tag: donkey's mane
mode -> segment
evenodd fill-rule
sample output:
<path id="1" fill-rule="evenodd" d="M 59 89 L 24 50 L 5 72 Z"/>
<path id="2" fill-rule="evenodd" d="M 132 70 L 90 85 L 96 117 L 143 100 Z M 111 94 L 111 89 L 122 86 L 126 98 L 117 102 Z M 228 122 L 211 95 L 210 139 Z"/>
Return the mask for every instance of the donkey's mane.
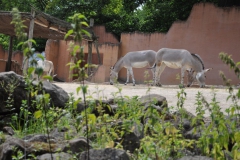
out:
<path id="1" fill-rule="evenodd" d="M 119 64 L 119 61 L 124 57 L 122 57 L 118 60 L 117 61 L 113 66 L 114 69 L 115 67 L 117 64 L 118 62 Z"/>
<path id="2" fill-rule="evenodd" d="M 197 54 L 193 53 L 191 53 L 192 56 L 198 60 L 199 60 L 202 65 L 204 71 L 205 66 L 204 68 L 204 64 L 202 58 Z"/>

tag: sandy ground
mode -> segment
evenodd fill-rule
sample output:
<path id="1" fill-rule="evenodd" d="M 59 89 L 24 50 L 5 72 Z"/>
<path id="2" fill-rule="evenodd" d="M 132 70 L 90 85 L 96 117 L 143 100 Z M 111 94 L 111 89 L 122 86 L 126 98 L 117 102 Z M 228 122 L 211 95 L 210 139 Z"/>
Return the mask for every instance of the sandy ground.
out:
<path id="1" fill-rule="evenodd" d="M 142 96 L 148 94 L 159 94 L 167 98 L 168 106 L 172 106 L 176 107 L 178 99 L 177 94 L 180 90 L 177 85 L 166 86 L 160 87 L 156 87 L 144 85 L 140 85 L 132 86 L 132 84 L 125 85 L 120 83 L 118 86 L 119 87 L 107 84 L 101 84 L 85 83 L 88 87 L 87 94 L 88 98 L 101 99 L 107 99 L 112 98 L 120 95 L 132 97 L 133 96 Z M 229 95 L 228 91 L 225 87 L 217 86 L 206 86 L 206 88 L 200 88 L 196 86 L 185 89 L 186 95 L 186 99 L 184 104 L 184 108 L 186 108 L 191 113 L 195 114 L 196 108 L 196 96 L 198 92 L 201 92 L 205 99 L 210 103 L 213 97 L 213 93 L 216 93 L 216 101 L 218 101 L 223 111 L 228 108 L 232 104 L 230 100 L 226 100 Z M 80 85 L 80 83 L 66 83 L 54 82 L 54 84 L 64 89 L 68 93 L 73 93 L 74 97 L 79 98 L 77 97 L 82 97 L 82 91 L 77 94 L 76 90 Z M 208 117 L 209 113 L 207 110 L 205 116 Z M 235 93 L 237 90 L 235 88 Z"/>

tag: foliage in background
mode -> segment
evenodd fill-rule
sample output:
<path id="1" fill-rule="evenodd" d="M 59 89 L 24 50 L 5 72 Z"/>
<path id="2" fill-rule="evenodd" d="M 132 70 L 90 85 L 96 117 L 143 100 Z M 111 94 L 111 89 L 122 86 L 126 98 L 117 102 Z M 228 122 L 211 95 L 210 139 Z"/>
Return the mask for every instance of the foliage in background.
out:
<path id="1" fill-rule="evenodd" d="M 7 50 L 9 46 L 8 43 L 9 45 L 9 36 L 3 35 L 5 34 L 0 34 L 0 43 L 4 50 Z"/>
<path id="2" fill-rule="evenodd" d="M 34 46 L 35 50 L 35 51 L 39 51 L 40 52 L 45 51 L 45 48 L 47 39 L 38 38 L 34 38 L 35 42 L 36 40 L 36 45 Z M 2 34 L 0 34 L 0 44 L 3 48 L 4 50 L 8 50 L 9 44 L 9 39 L 10 37 L 6 35 Z M 21 46 L 20 48 L 18 45 L 20 41 L 16 39 L 14 39 L 13 44 L 13 51 L 20 50 L 21 50 Z"/>
<path id="3" fill-rule="evenodd" d="M 6 0 L 1 0 L 0 3 L 0 10 L 3 11 L 11 11 L 13 7 L 14 8 L 19 8 L 17 9 L 21 12 L 30 12 L 31 10 L 31 6 L 33 6 L 38 9 L 43 11 L 46 6 L 46 2 L 47 3 L 51 2 L 48 0 L 10 0 L 12 1 Z"/>

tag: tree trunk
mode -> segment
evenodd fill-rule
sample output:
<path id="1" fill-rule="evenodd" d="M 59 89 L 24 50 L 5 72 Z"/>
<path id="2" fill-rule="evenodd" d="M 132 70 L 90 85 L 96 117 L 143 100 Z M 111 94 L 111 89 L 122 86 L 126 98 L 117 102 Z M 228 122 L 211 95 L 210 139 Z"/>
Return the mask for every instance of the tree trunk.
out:
<path id="1" fill-rule="evenodd" d="M 91 73 L 91 67 L 90 67 L 92 63 L 92 41 L 88 41 L 88 69 L 87 67 L 88 75 L 92 74 Z"/>
<path id="2" fill-rule="evenodd" d="M 29 31 L 28 40 L 32 39 L 33 37 L 34 23 L 35 14 L 35 10 L 33 8 L 31 11 L 31 17 L 32 15 L 29 27 Z M 28 58 L 25 56 L 24 55 L 23 62 L 23 74 L 26 73 L 27 73 L 28 67 Z M 32 43 L 30 40 L 28 43 L 29 48 L 31 49 L 32 47 Z"/>
<path id="3" fill-rule="evenodd" d="M 12 50 L 13 44 L 13 36 L 10 36 L 9 44 L 8 53 L 8 60 L 7 61 L 5 70 L 6 72 L 11 71 L 11 64 L 12 60 L 11 62 L 12 56 L 12 52 L 13 48 Z"/>

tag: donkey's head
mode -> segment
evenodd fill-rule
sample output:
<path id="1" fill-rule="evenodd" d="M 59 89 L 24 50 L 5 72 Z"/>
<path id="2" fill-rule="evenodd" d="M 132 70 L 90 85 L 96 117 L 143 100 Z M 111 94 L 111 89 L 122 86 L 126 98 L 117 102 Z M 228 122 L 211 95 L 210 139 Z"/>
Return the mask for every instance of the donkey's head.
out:
<path id="1" fill-rule="evenodd" d="M 113 85 L 113 83 L 117 81 L 118 77 L 118 74 L 115 70 L 114 72 L 114 67 L 111 67 L 110 70 L 110 84 Z"/>
<path id="2" fill-rule="evenodd" d="M 213 68 L 209 68 L 209 69 L 202 70 L 201 72 L 195 72 L 193 69 L 187 70 L 188 74 L 188 80 L 187 87 L 190 87 L 195 79 L 196 79 L 198 83 L 201 88 L 205 87 L 205 82 L 206 78 L 205 73 L 212 69 Z"/>

